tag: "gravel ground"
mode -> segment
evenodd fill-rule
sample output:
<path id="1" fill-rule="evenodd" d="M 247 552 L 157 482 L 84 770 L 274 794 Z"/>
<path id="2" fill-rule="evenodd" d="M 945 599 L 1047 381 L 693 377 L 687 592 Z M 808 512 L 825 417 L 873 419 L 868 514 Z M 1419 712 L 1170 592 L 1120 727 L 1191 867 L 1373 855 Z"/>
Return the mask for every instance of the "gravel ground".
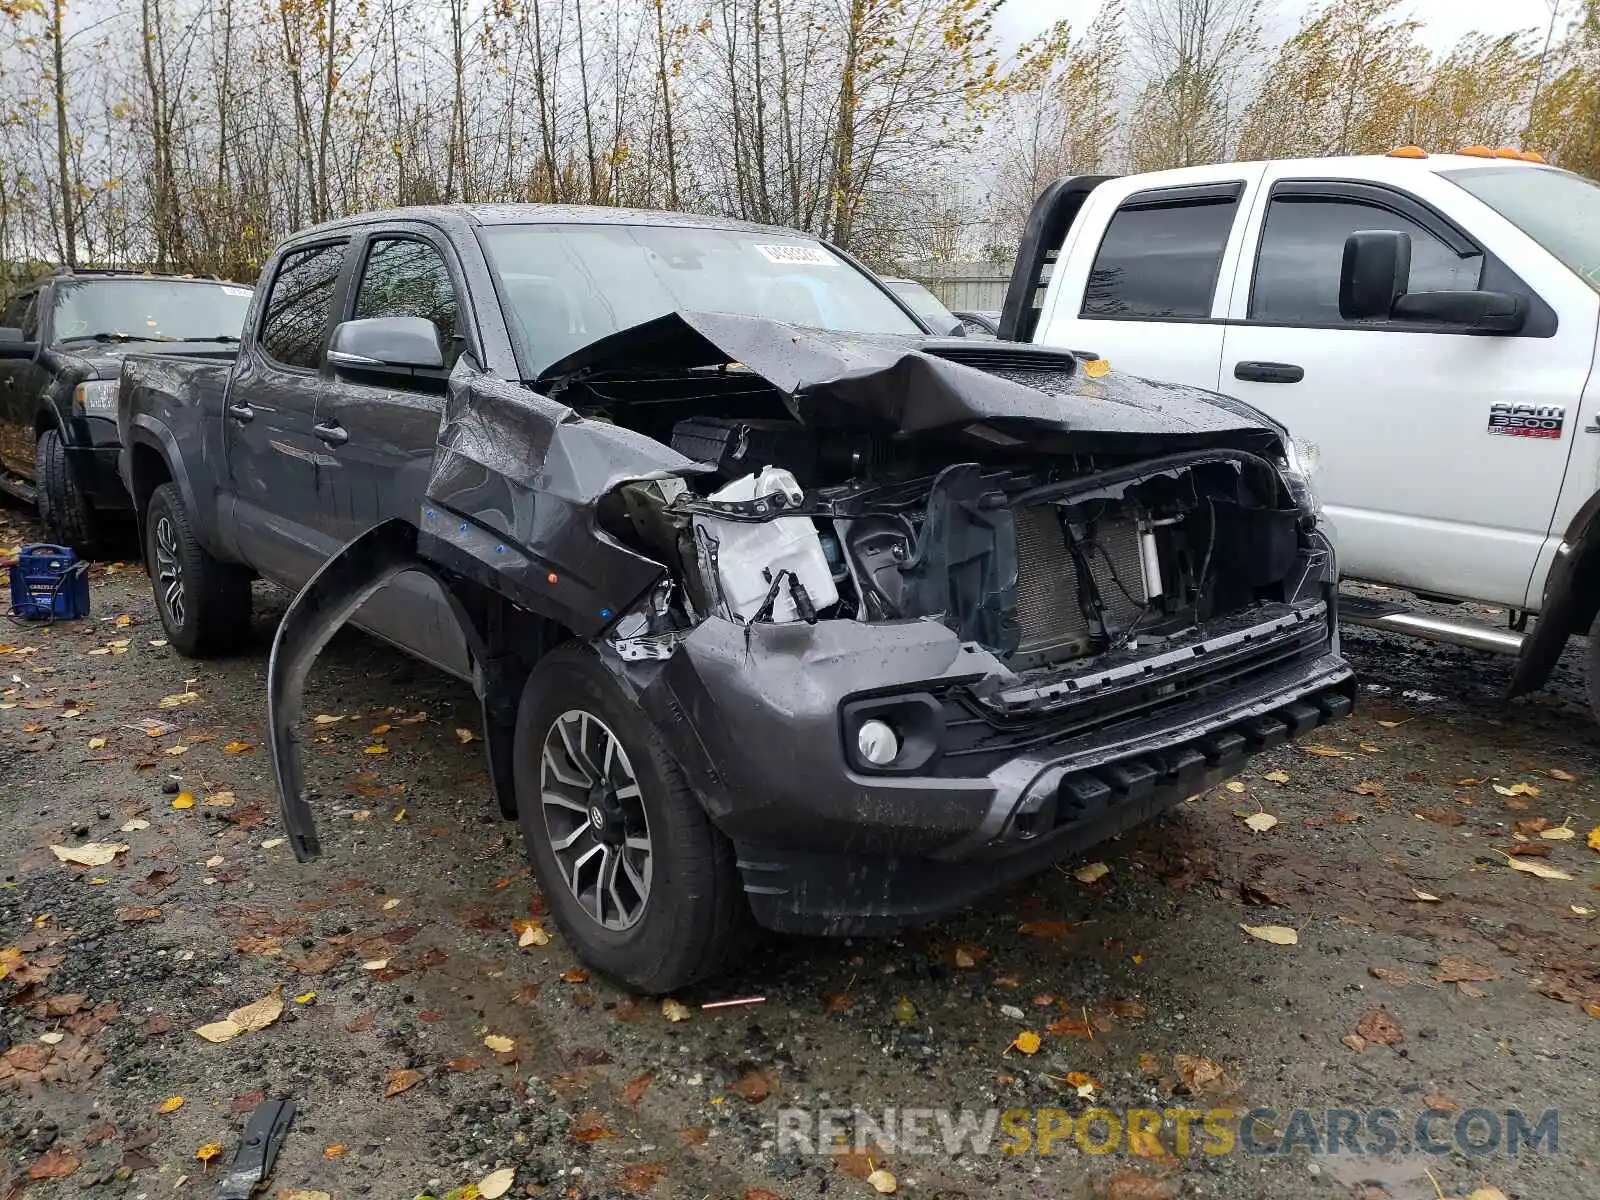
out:
<path id="1" fill-rule="evenodd" d="M 249 1111 L 265 1093 L 299 1104 L 268 1193 L 287 1198 L 456 1196 L 498 1169 L 514 1168 L 513 1196 L 732 1198 L 870 1196 L 883 1187 L 911 1197 L 1337 1197 L 1598 1196 L 1600 856 L 1585 841 L 1600 821 L 1600 751 L 1572 653 L 1549 691 L 1505 704 L 1506 661 L 1356 630 L 1345 647 L 1365 682 L 1356 718 L 1257 760 L 1238 785 L 1197 796 L 1157 822 L 953 919 L 888 940 L 769 939 L 735 975 L 678 998 L 680 1021 L 587 975 L 546 922 L 514 828 L 492 808 L 469 690 L 362 636 L 340 635 L 312 675 L 307 738 L 327 855 L 302 867 L 279 838 L 263 739 L 265 653 L 284 597 L 260 586 L 252 648 L 229 661 L 190 663 L 164 645 L 146 581 L 136 565 L 96 566 L 91 620 L 54 627 L 0 628 L 0 1197 L 211 1195 Z M 777 1140 L 779 1110 L 856 1107 L 881 1118 L 885 1108 L 1048 1109 L 1059 1126 L 1092 1110 L 1273 1109 L 1251 1128 L 1267 1148 L 1311 1130 L 1291 1110 L 1359 1109 L 1395 1109 L 1396 1149 L 1386 1154 L 1230 1152 L 1167 1119 L 1156 1135 L 1108 1143 L 1105 1120 L 1069 1128 L 1046 1155 L 999 1150 L 926 1153 L 858 1128 L 862 1147 L 809 1156 Z M 1449 1145 L 1458 1116 L 1558 1110 L 1559 1148 L 1469 1154 Z M 272 1023 L 213 1044 L 192 1031 L 274 995 L 284 1008 Z M 51 846 L 125 845 L 104 867 L 59 862 Z M 36 536 L 21 512 L 0 509 L 0 547 Z M 1445 1153 L 1411 1145 L 1416 1116 L 1446 1109 L 1431 1128 Z M 1557 880 L 1511 869 L 1508 849 L 1547 850 L 1514 858 L 1571 875 Z M 1255 939 L 1240 925 L 1293 928 L 1295 946 Z M 158 737 L 128 726 L 149 718 L 176 726 Z M 752 997 L 765 1002 L 715 1010 L 702 1003 Z"/>

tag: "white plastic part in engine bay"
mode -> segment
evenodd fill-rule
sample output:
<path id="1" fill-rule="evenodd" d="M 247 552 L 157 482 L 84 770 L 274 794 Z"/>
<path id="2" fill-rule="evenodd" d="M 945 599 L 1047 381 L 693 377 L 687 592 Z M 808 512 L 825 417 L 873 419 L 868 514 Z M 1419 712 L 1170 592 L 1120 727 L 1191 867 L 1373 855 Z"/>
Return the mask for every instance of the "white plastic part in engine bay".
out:
<path id="1" fill-rule="evenodd" d="M 759 522 L 736 521 L 698 515 L 694 517 L 697 540 L 713 539 L 716 545 L 717 578 L 730 617 L 746 623 L 759 613 L 780 571 L 788 571 L 804 589 L 815 611 L 836 605 L 839 596 L 815 524 L 809 516 L 785 517 Z M 796 504 L 805 494 L 790 471 L 768 465 L 760 472 L 735 480 L 708 497 L 714 501 L 745 501 L 779 494 Z M 769 618 L 774 623 L 793 622 L 801 617 L 791 587 L 786 583 L 777 591 Z"/>

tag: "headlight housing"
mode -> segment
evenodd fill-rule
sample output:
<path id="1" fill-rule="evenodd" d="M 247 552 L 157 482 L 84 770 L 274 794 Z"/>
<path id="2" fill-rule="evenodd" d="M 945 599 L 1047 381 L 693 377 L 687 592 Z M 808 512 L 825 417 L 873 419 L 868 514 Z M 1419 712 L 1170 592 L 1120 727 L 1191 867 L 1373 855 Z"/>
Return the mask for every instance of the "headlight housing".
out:
<path id="1" fill-rule="evenodd" d="M 94 380 L 78 384 L 74 391 L 74 407 L 80 412 L 86 415 L 108 416 L 115 417 L 117 410 L 117 401 L 119 386 L 119 380 Z"/>
<path id="2" fill-rule="evenodd" d="M 1290 436 L 1285 445 L 1284 456 L 1279 466 L 1291 496 L 1300 507 L 1320 517 L 1322 513 L 1322 503 L 1315 481 L 1315 476 L 1320 466 L 1320 450 L 1316 445 Z"/>

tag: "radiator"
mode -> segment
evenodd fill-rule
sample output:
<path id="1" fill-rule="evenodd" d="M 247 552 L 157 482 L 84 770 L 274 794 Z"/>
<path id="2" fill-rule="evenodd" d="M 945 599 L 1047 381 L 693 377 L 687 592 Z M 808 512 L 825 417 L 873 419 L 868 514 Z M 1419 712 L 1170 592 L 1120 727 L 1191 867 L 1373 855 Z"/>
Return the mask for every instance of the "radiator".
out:
<path id="1" fill-rule="evenodd" d="M 1079 601 L 1078 574 L 1067 548 L 1057 509 L 1051 504 L 1015 510 L 1018 571 L 1019 656 L 1061 658 L 1088 652 L 1091 625 Z M 1126 629 L 1137 617 L 1146 599 L 1136 521 L 1115 514 L 1097 520 L 1091 532 L 1093 545 L 1083 547 L 1108 616 L 1118 629 Z"/>

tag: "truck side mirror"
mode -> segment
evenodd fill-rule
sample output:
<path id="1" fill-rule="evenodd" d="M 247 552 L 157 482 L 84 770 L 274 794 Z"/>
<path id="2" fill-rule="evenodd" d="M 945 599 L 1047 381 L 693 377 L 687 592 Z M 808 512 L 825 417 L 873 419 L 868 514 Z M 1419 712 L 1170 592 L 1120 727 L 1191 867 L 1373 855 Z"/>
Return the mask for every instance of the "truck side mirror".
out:
<path id="1" fill-rule="evenodd" d="M 418 371 L 442 370 L 444 361 L 436 327 L 428 319 L 412 316 L 390 316 L 344 321 L 335 328 L 326 358 L 335 371 L 409 376 Z"/>
<path id="2" fill-rule="evenodd" d="M 1407 233 L 1389 230 L 1354 231 L 1345 239 L 1339 289 L 1339 311 L 1344 320 L 1368 320 L 1389 318 L 1395 302 L 1405 291 L 1409 280 L 1411 256 L 1411 239 Z"/>
<path id="3" fill-rule="evenodd" d="M 15 327 L 0 327 L 0 359 L 31 359 L 36 355 L 39 347 L 37 342 L 26 340 L 22 329 Z"/>
<path id="4" fill-rule="evenodd" d="M 1451 325 L 1461 332 L 1481 334 L 1512 334 L 1520 332 L 1526 322 L 1529 306 L 1525 297 L 1511 293 L 1473 290 L 1410 292 L 1399 297 L 1392 308 L 1395 319 Z"/>

